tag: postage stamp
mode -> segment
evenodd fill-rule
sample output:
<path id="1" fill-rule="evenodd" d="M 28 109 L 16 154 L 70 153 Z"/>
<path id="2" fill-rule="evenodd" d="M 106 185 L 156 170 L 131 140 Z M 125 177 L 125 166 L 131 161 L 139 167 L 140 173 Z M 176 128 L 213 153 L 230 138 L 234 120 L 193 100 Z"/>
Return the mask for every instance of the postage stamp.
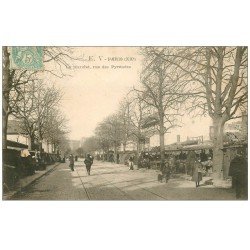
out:
<path id="1" fill-rule="evenodd" d="M 12 47 L 11 48 L 11 68 L 16 69 L 39 70 L 43 70 L 43 47 L 31 46 L 14 46 Z"/>

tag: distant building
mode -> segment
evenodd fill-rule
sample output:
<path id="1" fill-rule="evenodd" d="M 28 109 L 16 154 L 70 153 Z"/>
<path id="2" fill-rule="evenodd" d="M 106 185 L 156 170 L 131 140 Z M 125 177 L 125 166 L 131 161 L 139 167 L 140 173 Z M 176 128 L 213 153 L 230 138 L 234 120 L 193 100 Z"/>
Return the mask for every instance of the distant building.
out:
<path id="1" fill-rule="evenodd" d="M 118 147 L 118 151 L 120 152 L 127 151 L 133 151 L 137 149 L 137 146 L 135 142 L 131 141 L 127 141 L 125 148 L 124 149 L 124 145 L 122 144 Z"/>
<path id="2" fill-rule="evenodd" d="M 7 140 L 8 140 L 20 143 L 27 145 L 28 145 L 29 142 L 29 138 L 28 134 L 24 132 L 21 128 L 21 122 L 17 120 L 10 120 L 8 121 L 7 134 Z"/>
<path id="3" fill-rule="evenodd" d="M 164 136 L 165 145 L 167 145 L 175 143 L 181 143 L 187 141 L 194 140 L 198 140 L 200 144 L 203 141 L 210 140 L 210 135 L 209 126 L 210 126 L 212 122 L 210 118 L 209 117 L 201 118 L 203 117 L 198 117 L 194 118 L 186 116 L 187 117 L 184 117 L 182 122 L 182 126 L 177 126 L 166 132 Z M 150 136 L 150 148 L 155 147 L 160 145 L 159 133 L 155 128 L 155 132 L 154 134 Z"/>
<path id="4" fill-rule="evenodd" d="M 30 146 L 29 144 L 30 142 L 28 133 L 24 132 L 22 128 L 22 122 L 19 120 L 10 120 L 8 121 L 7 134 L 7 140 L 10 141 L 20 143 L 25 145 Z M 53 152 L 53 148 L 51 144 L 47 140 L 43 140 L 42 143 L 42 147 L 44 151 L 44 152 L 51 153 Z"/>
<path id="5" fill-rule="evenodd" d="M 75 151 L 79 148 L 80 148 L 81 145 L 80 140 L 68 140 L 71 151 Z"/>
<path id="6" fill-rule="evenodd" d="M 193 141 L 198 141 L 198 144 L 209 141 L 212 141 L 214 136 L 214 128 L 212 125 L 212 119 L 209 117 L 198 117 L 194 118 L 186 116 L 182 120 L 183 125 L 180 127 L 173 128 L 164 135 L 165 146 L 170 145 L 174 143 L 182 143 L 186 141 L 188 142 Z M 237 120 L 231 121 L 231 120 L 226 123 L 224 129 L 224 142 L 230 142 L 242 141 L 247 140 L 247 114 L 243 112 L 242 118 Z M 157 130 L 157 124 L 152 121 L 152 127 L 148 121 L 146 130 L 147 128 L 149 131 L 150 139 L 149 147 L 151 148 L 160 146 L 159 134 Z M 152 135 L 150 133 L 153 131 Z"/>
<path id="7" fill-rule="evenodd" d="M 85 142 L 87 138 L 86 137 L 82 137 L 80 140 L 80 147 L 83 147 L 84 143 Z"/>
<path id="8" fill-rule="evenodd" d="M 225 124 L 224 130 L 224 134 L 228 137 L 227 140 L 236 141 L 243 141 L 247 140 L 247 116 L 245 112 L 244 113 L 243 111 L 241 120 L 239 119 L 234 121 L 230 121 Z"/>

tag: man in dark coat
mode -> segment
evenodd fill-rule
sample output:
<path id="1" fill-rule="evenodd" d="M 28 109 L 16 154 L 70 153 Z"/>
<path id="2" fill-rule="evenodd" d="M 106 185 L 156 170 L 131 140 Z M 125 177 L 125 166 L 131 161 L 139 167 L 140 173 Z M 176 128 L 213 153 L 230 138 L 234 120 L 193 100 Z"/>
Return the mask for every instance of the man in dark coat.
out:
<path id="1" fill-rule="evenodd" d="M 200 158 L 201 162 L 206 162 L 208 160 L 208 156 L 206 155 L 205 150 L 202 150 L 200 154 Z"/>
<path id="2" fill-rule="evenodd" d="M 69 164 L 70 162 L 69 166 L 72 172 L 73 170 L 74 172 L 74 158 L 72 154 L 70 154 L 69 159 Z"/>
<path id="3" fill-rule="evenodd" d="M 232 185 L 236 192 L 236 199 L 247 199 L 248 195 L 248 176 L 247 161 L 245 157 L 244 158 L 243 153 L 241 150 L 237 150 L 237 153 L 234 159 L 231 161 L 229 171 L 229 176 L 233 177 L 232 178 Z"/>
<path id="4" fill-rule="evenodd" d="M 85 163 L 88 175 L 90 175 L 91 165 L 92 167 L 93 161 L 93 156 L 92 156 L 89 154 L 88 153 L 84 161 L 84 163 Z"/>

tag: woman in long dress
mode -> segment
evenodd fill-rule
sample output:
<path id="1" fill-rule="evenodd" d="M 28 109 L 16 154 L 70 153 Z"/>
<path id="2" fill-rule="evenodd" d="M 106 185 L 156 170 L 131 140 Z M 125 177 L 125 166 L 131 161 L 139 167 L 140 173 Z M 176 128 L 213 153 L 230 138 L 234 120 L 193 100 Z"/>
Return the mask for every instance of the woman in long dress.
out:
<path id="1" fill-rule="evenodd" d="M 202 181 L 202 164 L 197 160 L 196 160 L 193 165 L 192 170 L 192 181 L 194 181 L 196 185 L 197 188 L 200 184 L 201 179 Z"/>

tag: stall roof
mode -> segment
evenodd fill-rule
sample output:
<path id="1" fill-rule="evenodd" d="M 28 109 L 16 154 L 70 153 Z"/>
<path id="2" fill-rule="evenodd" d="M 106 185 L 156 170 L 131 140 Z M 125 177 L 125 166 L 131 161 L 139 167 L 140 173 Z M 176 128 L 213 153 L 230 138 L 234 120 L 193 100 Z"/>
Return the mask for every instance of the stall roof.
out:
<path id="1" fill-rule="evenodd" d="M 28 148 L 28 145 L 27 145 L 17 142 L 9 140 L 7 140 L 7 148 L 21 149 L 25 149 Z"/>

